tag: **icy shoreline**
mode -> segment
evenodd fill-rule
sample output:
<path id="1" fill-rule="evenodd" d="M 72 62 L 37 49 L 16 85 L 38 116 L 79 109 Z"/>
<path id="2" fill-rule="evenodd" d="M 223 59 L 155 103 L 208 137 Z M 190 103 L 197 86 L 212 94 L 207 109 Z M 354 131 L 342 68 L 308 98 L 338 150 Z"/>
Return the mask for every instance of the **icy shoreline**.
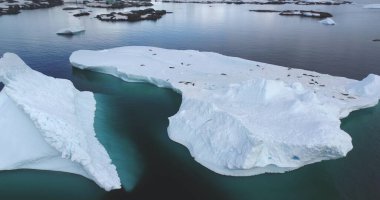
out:
<path id="1" fill-rule="evenodd" d="M 170 88 L 182 94 L 182 103 L 178 113 L 169 118 L 168 134 L 171 139 L 186 146 L 195 160 L 217 173 L 236 176 L 247 176 L 270 172 L 285 172 L 316 162 L 343 157 L 352 149 L 351 137 L 340 129 L 340 119 L 347 116 L 351 111 L 376 105 L 380 96 L 380 77 L 370 74 L 363 82 L 304 70 L 288 68 L 231 57 L 209 52 L 170 50 L 151 47 L 122 47 L 98 51 L 79 50 L 71 54 L 70 61 L 74 67 L 110 74 L 126 81 L 148 82 L 158 86 Z"/>
<path id="2" fill-rule="evenodd" d="M 5 86 L 0 93 L 0 108 L 2 115 L 0 122 L 2 129 L 0 133 L 1 147 L 5 153 L 0 155 L 0 170 L 25 169 L 36 169 L 68 172 L 78 174 L 91 179 L 107 191 L 121 187 L 119 178 L 116 169 L 102 144 L 97 140 L 93 126 L 95 113 L 95 100 L 92 93 L 79 91 L 67 80 L 49 77 L 31 69 L 15 54 L 7 53 L 0 59 L 0 80 Z"/>

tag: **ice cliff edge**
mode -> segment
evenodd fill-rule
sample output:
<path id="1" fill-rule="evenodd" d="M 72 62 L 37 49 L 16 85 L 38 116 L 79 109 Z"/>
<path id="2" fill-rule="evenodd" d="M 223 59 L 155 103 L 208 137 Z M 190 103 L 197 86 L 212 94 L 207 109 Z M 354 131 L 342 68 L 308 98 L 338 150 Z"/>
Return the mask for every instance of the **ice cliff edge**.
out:
<path id="1" fill-rule="evenodd" d="M 169 118 L 168 134 L 171 139 L 186 146 L 195 160 L 210 169 L 220 174 L 236 176 L 247 176 L 270 172 L 285 172 L 316 162 L 343 157 L 352 149 L 351 137 L 340 128 L 340 119 L 347 116 L 351 111 L 376 105 L 380 96 L 380 78 L 376 75 L 370 75 L 361 81 L 304 70 L 278 66 L 221 55 L 216 53 L 187 50 L 171 50 L 152 47 L 128 46 L 97 51 L 82 50 L 71 53 L 70 61 L 74 67 L 110 74 L 127 81 L 152 83 L 160 87 L 166 87 L 182 94 L 182 103 L 178 113 Z"/>
<path id="2" fill-rule="evenodd" d="M 119 178 L 116 169 L 102 144 L 98 141 L 93 127 L 96 105 L 92 92 L 82 92 L 77 90 L 70 81 L 50 77 L 31 69 L 15 54 L 5 53 L 0 60 L 0 80 L 5 86 L 0 93 L 0 146 L 4 149 L 0 157 L 0 170 L 25 169 L 36 169 L 68 172 L 82 175 L 94 181 L 101 187 L 107 190 L 117 189 L 121 187 Z"/>

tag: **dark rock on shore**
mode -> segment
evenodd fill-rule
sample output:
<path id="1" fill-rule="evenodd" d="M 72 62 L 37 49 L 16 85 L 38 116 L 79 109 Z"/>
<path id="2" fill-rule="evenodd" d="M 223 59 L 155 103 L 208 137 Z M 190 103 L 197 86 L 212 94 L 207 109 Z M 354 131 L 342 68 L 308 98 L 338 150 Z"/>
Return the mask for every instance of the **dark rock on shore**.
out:
<path id="1" fill-rule="evenodd" d="M 88 12 L 80 12 L 78 13 L 73 15 L 73 16 L 78 17 L 84 16 L 88 16 L 91 14 Z"/>
<path id="2" fill-rule="evenodd" d="M 120 12 L 116 13 L 117 12 L 113 12 L 109 14 L 104 14 L 98 15 L 95 17 L 102 21 L 106 21 L 115 22 L 120 21 L 133 22 L 145 20 L 157 20 L 167 13 L 165 10 L 155 10 L 151 8 L 147 8 L 149 9 L 139 10 L 133 10 L 129 12 L 124 13 Z"/>
<path id="3" fill-rule="evenodd" d="M 85 9 L 82 7 L 66 7 L 61 10 L 76 10 Z"/>
<path id="4" fill-rule="evenodd" d="M 301 10 L 285 10 L 287 11 L 283 11 L 278 15 L 287 16 L 299 16 L 303 17 L 320 18 L 324 18 L 333 17 L 333 15 L 329 13 L 325 12 L 314 11 L 310 10 L 311 11 Z"/>
<path id="5" fill-rule="evenodd" d="M 153 4 L 149 1 L 125 1 L 121 0 L 123 1 L 118 1 L 111 4 L 110 4 L 103 2 L 92 2 L 86 3 L 86 6 L 90 7 L 103 8 L 120 9 L 130 7 L 146 7 L 153 6 Z"/>
<path id="6" fill-rule="evenodd" d="M 280 5 L 287 4 L 308 5 L 335 5 L 350 4 L 353 2 L 347 1 L 331 1 L 315 2 L 311 2 L 299 0 L 292 1 L 278 0 L 258 1 L 251 1 L 247 2 L 243 0 L 239 1 L 240 0 L 221 1 L 223 0 L 211 0 L 207 1 L 193 0 L 186 1 L 180 0 L 162 0 L 162 2 L 171 3 L 197 3 L 210 4 L 215 3 L 236 4 L 246 4 L 267 5 Z"/>
<path id="7" fill-rule="evenodd" d="M 281 12 L 283 11 L 273 10 L 250 10 L 248 11 L 255 12 L 268 13 Z"/>
<path id="8" fill-rule="evenodd" d="M 7 9 L 1 8 L 0 9 L 0 16 L 3 15 L 14 15 L 20 13 L 20 6 L 16 5 L 11 5 L 13 6 L 9 6 Z"/>
<path id="9" fill-rule="evenodd" d="M 5 4 L 0 7 L 0 16 L 3 15 L 17 14 L 20 13 L 20 10 L 30 10 L 44 8 L 48 8 L 56 6 L 63 5 L 63 0 L 32 0 L 26 1 L 22 3 L 19 3 L 19 1 L 13 0 L 4 0 L 6 1 L 2 1 L 2 3 L 8 3 L 13 5 L 9 5 Z"/>
<path id="10" fill-rule="evenodd" d="M 338 1 L 332 2 L 334 1 L 329 2 L 331 1 L 321 2 L 309 2 L 303 1 L 299 1 L 294 4 L 301 5 L 337 5 L 348 4 L 352 4 L 352 2 L 348 1 Z"/>
<path id="11" fill-rule="evenodd" d="M 298 16 L 303 17 L 320 18 L 324 18 L 333 17 L 333 15 L 329 13 L 325 12 L 314 11 L 310 10 L 309 11 L 305 10 L 287 10 L 283 11 L 275 10 L 248 10 L 252 12 L 269 13 L 279 13 L 279 15 L 286 16 Z"/>
<path id="12" fill-rule="evenodd" d="M 51 7 L 63 5 L 63 0 L 32 0 L 31 3 L 25 3 L 21 5 L 20 5 L 22 10 L 30 10 L 44 8 L 51 8 Z"/>

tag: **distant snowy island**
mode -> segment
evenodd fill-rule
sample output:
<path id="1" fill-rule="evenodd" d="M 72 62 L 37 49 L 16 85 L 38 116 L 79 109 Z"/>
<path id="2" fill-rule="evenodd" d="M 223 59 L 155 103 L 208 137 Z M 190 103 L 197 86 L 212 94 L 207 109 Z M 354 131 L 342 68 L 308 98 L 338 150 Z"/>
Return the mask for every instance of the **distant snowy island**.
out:
<path id="1" fill-rule="evenodd" d="M 217 3 L 238 4 L 246 4 L 273 5 L 289 4 L 308 5 L 334 5 L 349 4 L 353 3 L 351 1 L 339 0 L 156 0 L 159 1 L 163 2 L 182 3 L 205 3 L 209 4 L 213 3 Z"/>
<path id="2" fill-rule="evenodd" d="M 363 8 L 370 9 L 380 9 L 380 4 L 366 4 L 368 5 L 364 5 Z"/>
<path id="3" fill-rule="evenodd" d="M 63 5 L 63 0 L 0 0 L 0 16 L 3 15 L 17 14 L 20 13 L 20 10 L 31 10 L 45 8 L 50 8 L 56 6 Z"/>
<path id="4" fill-rule="evenodd" d="M 93 125 L 95 113 L 95 100 L 91 92 L 79 92 L 70 81 L 49 77 L 31 69 L 15 54 L 7 53 L 0 59 L 0 80 L 5 86 L 0 93 L 0 112 L 2 116 L 0 120 L 0 145 L 2 149 L 0 156 L 0 170 L 27 169 L 62 171 L 81 175 L 90 179 L 106 190 L 121 188 L 121 184 L 116 169 L 102 144 L 97 140 Z"/>
<path id="5" fill-rule="evenodd" d="M 343 157 L 352 149 L 351 137 L 340 128 L 340 120 L 348 115 L 352 111 L 377 105 L 380 95 L 380 77 L 372 74 L 360 81 L 304 70 L 278 66 L 220 55 L 216 53 L 187 50 L 171 50 L 152 47 L 130 46 L 98 51 L 82 50 L 74 52 L 70 57 L 70 61 L 74 67 L 109 74 L 131 82 L 147 82 L 162 87 L 171 88 L 182 95 L 182 103 L 178 113 L 169 118 L 168 134 L 171 139 L 186 146 L 195 160 L 215 172 L 226 175 L 242 176 L 289 171 L 316 162 Z"/>

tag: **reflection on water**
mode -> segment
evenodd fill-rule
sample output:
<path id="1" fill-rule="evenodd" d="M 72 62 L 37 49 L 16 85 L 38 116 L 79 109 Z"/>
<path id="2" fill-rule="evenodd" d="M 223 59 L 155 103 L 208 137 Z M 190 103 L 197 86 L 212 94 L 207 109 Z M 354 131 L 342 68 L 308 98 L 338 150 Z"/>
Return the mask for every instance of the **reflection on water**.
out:
<path id="1" fill-rule="evenodd" d="M 164 9 L 175 12 L 167 15 L 157 21 L 145 21 L 133 23 L 111 23 L 99 21 L 93 17 L 97 14 L 111 12 L 111 10 L 92 8 L 91 16 L 78 18 L 86 30 L 85 33 L 69 38 L 60 37 L 55 34 L 59 29 L 75 24 L 78 19 L 60 7 L 42 10 L 24 11 L 20 15 L 8 16 L 1 16 L 0 21 L 1 32 L 0 43 L 0 54 L 10 51 L 18 54 L 32 66 L 40 71 L 59 77 L 71 78 L 71 71 L 67 61 L 71 52 L 80 49 L 102 49 L 128 45 L 144 45 L 178 49 L 191 49 L 216 52 L 231 56 L 235 56 L 258 61 L 286 66 L 311 70 L 329 74 L 361 79 L 369 73 L 380 74 L 380 70 L 377 66 L 380 61 L 380 45 L 372 40 L 379 37 L 380 29 L 377 25 L 380 14 L 377 9 L 363 9 L 360 1 L 354 5 L 328 6 L 270 5 L 237 5 L 215 4 L 210 7 L 206 4 L 184 4 L 156 3 L 154 9 Z M 250 9 L 299 9 L 314 10 L 330 12 L 337 26 L 324 26 L 315 19 L 279 16 L 278 13 L 261 13 L 249 12 Z M 137 8 L 127 8 L 119 11 L 126 11 Z"/>
<path id="2" fill-rule="evenodd" d="M 134 189 L 142 175 L 144 168 L 142 161 L 140 160 L 138 150 L 134 144 L 125 132 L 127 132 L 128 122 L 125 120 L 125 116 L 120 115 L 123 113 L 119 106 L 115 106 L 119 100 L 118 97 L 108 95 L 96 94 L 97 108 L 95 121 L 96 119 L 95 127 L 98 139 L 108 151 L 112 161 L 117 167 L 118 174 L 121 180 L 123 188 L 128 191 L 130 191 Z"/>
<path id="3" fill-rule="evenodd" d="M 105 195 L 105 192 L 101 189 L 92 181 L 80 176 L 72 174 L 57 172 L 32 170 L 18 170 L 14 171 L 0 171 L 0 199 L 9 200 L 40 200 L 49 199 L 60 200 L 83 199 L 101 199 L 101 197 Z"/>

